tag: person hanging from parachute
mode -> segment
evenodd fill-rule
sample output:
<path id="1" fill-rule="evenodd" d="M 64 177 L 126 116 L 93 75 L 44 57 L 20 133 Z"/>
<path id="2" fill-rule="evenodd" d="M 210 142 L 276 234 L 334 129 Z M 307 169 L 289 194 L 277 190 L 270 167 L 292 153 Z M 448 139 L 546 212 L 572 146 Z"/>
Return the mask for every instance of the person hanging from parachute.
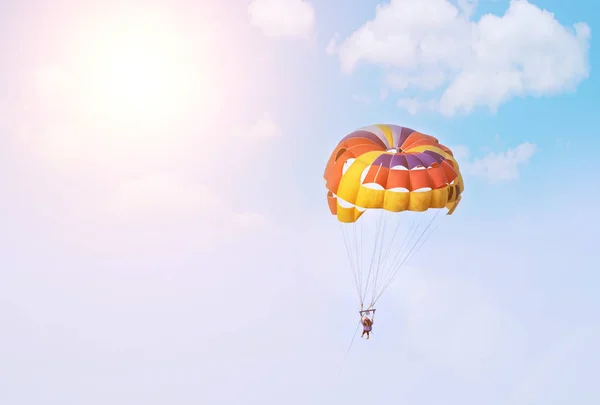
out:
<path id="1" fill-rule="evenodd" d="M 370 334 L 372 331 L 372 329 L 374 321 L 375 309 L 371 310 L 362 310 L 360 311 L 361 323 L 363 327 L 363 331 L 361 335 L 362 339 L 366 333 L 367 338 L 365 339 L 370 339 Z M 369 317 L 369 313 L 372 312 L 373 314 L 370 319 Z"/>
<path id="2" fill-rule="evenodd" d="M 362 336 L 369 338 L 372 331 L 375 305 L 383 293 L 394 281 L 403 267 L 415 254 L 436 229 L 430 225 L 445 207 L 448 216 L 453 213 L 461 200 L 464 186 L 459 166 L 451 150 L 432 136 L 399 125 L 379 124 L 361 128 L 345 136 L 332 151 L 324 172 L 329 210 L 340 223 L 357 290 L 361 311 Z M 373 232 L 372 239 L 374 243 L 363 245 L 363 236 L 367 236 L 369 231 Z M 385 244 L 387 228 L 392 237 Z M 398 231 L 401 227 L 406 229 L 404 237 Z M 412 225 L 404 224 L 412 219 Z M 370 257 L 362 254 L 371 252 Z"/>

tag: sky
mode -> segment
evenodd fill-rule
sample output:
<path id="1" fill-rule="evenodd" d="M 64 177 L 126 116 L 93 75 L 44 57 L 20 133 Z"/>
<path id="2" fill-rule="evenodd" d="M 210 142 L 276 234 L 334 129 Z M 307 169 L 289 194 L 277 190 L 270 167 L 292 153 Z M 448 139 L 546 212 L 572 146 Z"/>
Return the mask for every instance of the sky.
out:
<path id="1" fill-rule="evenodd" d="M 600 314 L 598 259 L 600 181 L 595 167 L 599 138 L 600 80 L 593 69 L 599 62 L 592 40 L 600 20 L 600 4 L 590 1 L 526 0 L 406 0 L 378 1 L 232 0 L 115 1 L 19 0 L 0 4 L 0 186 L 0 403 L 10 405 L 360 404 L 365 403 L 492 405 L 599 404 Z M 328 211 L 323 169 L 338 141 L 355 129 L 377 123 L 398 124 L 432 135 L 453 150 L 466 182 L 462 200 L 454 215 L 442 217 L 440 226 L 380 300 L 372 339 L 353 339 L 359 308 L 338 222 Z"/>

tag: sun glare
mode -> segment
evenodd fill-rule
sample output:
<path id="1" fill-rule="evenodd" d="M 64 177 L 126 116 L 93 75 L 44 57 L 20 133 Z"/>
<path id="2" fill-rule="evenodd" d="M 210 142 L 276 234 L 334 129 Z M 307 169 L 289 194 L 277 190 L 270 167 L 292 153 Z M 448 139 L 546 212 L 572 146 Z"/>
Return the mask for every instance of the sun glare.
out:
<path id="1" fill-rule="evenodd" d="M 184 41 L 176 35 L 176 31 L 163 22 L 150 19 L 139 19 L 125 22 L 114 22 L 107 24 L 88 38 L 82 38 L 84 51 L 80 63 L 80 69 L 85 101 L 93 112 L 113 122 L 133 124 L 140 121 L 155 123 L 176 118 L 179 110 L 189 105 L 194 92 L 198 87 L 202 78 L 208 72 L 201 72 L 191 62 Z"/>

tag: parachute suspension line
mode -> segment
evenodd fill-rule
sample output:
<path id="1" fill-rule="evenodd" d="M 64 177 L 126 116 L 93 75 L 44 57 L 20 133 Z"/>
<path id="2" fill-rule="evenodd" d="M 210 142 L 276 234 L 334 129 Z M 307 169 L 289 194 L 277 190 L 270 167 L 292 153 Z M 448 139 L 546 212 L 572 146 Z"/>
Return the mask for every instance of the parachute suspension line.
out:
<path id="1" fill-rule="evenodd" d="M 355 222 L 350 225 L 352 230 L 352 239 L 354 243 L 353 246 L 353 252 L 355 259 L 356 263 L 355 268 L 356 268 L 357 288 L 358 293 L 360 298 L 360 302 L 363 303 L 365 299 L 364 294 L 362 290 L 363 267 L 361 259 L 359 255 L 359 248 L 357 244 L 357 230 L 358 224 Z"/>
<path id="2" fill-rule="evenodd" d="M 377 219 L 376 224 L 376 228 L 374 240 L 373 249 L 370 260 L 369 268 L 365 285 L 361 284 L 363 292 L 363 295 L 365 295 L 368 289 L 370 276 L 372 271 L 373 266 L 375 257 L 375 252 L 376 252 L 379 240 L 379 236 L 381 223 L 381 216 Z"/>
<path id="3" fill-rule="evenodd" d="M 383 246 L 383 240 L 385 233 L 385 227 L 386 223 L 384 220 L 384 214 L 385 210 L 379 209 L 380 213 L 379 218 L 376 224 L 376 230 L 375 243 L 374 245 L 370 263 L 369 270 L 364 288 L 363 296 L 367 296 L 366 295 L 369 289 L 369 287 L 372 282 L 371 276 L 373 272 L 375 263 L 375 256 L 377 251 L 379 250 L 378 256 L 382 255 L 381 254 L 381 250 Z M 380 163 L 374 178 L 377 178 L 382 167 L 384 163 Z M 380 263 L 380 259 L 378 257 L 376 266 L 378 267 Z"/>
<path id="4" fill-rule="evenodd" d="M 380 271 L 381 267 L 383 263 L 382 256 L 383 258 L 383 252 L 385 237 L 387 229 L 388 221 L 384 221 L 385 211 L 382 210 L 381 215 L 382 215 L 383 227 L 381 243 L 374 276 L 373 278 L 372 289 L 371 302 L 372 302 L 377 292 L 377 285 L 378 275 Z"/>
<path id="5" fill-rule="evenodd" d="M 360 296 L 360 300 L 361 306 L 364 302 L 364 293 L 362 292 L 363 274 L 362 248 L 362 224 L 358 222 L 354 222 L 352 226 L 354 240 L 355 252 L 357 259 L 357 268 L 358 288 Z M 358 239 L 357 233 L 361 235 L 360 241 L 360 245 Z M 358 227 L 358 232 L 356 231 Z"/>
<path id="6" fill-rule="evenodd" d="M 358 278 L 358 273 L 357 264 L 355 259 L 352 254 L 352 247 L 351 249 L 349 238 L 345 229 L 344 224 L 340 223 L 340 228 L 343 236 L 344 242 L 346 248 L 347 254 L 350 264 L 351 269 L 355 283 L 359 300 L 362 302 L 363 298 L 360 290 L 360 286 Z"/>
<path id="7" fill-rule="evenodd" d="M 416 249 L 412 256 L 409 257 L 407 261 L 410 261 L 411 258 L 415 256 L 420 249 L 437 229 L 439 227 L 439 223 L 440 222 L 436 223 L 434 228 L 427 234 L 424 239 Z M 431 221 L 432 222 L 434 222 L 435 218 L 439 214 L 439 210 Z"/>
<path id="8" fill-rule="evenodd" d="M 435 214 L 431 216 L 409 212 L 391 213 L 381 208 L 378 215 L 371 210 L 365 217 L 358 221 L 348 224 L 340 224 L 349 261 L 361 307 L 367 310 L 372 309 L 384 293 L 398 276 L 404 265 L 414 257 L 435 231 L 438 224 L 432 228 L 433 223 L 442 209 L 435 210 Z M 371 234 L 369 240 L 373 237 L 374 243 L 370 257 L 363 257 L 364 239 L 363 231 L 367 231 Z M 371 222 L 367 228 L 363 228 L 365 219 Z M 406 221 L 407 215 L 412 217 L 411 226 Z M 403 229 L 401 238 L 400 228 L 408 228 L 407 232 Z M 363 259 L 369 260 L 369 263 L 363 262 Z M 369 218 L 368 214 L 375 214 Z M 398 246 L 400 239 L 402 243 Z"/>
<path id="9" fill-rule="evenodd" d="M 418 216 L 418 220 L 413 220 L 409 229 L 393 260 L 388 264 L 385 276 L 383 277 L 384 281 L 380 290 L 377 296 L 373 297 L 373 304 L 374 306 L 378 299 L 386 288 L 387 283 L 394 269 L 394 265 L 402 255 L 411 245 L 417 231 L 423 219 L 423 216 Z"/>
<path id="10" fill-rule="evenodd" d="M 370 286 L 372 287 L 371 303 L 376 294 L 376 278 L 381 266 L 381 260 L 385 238 L 387 225 L 387 221 L 384 220 L 385 210 L 380 210 L 380 221 L 378 229 L 379 234 L 378 235 L 379 239 L 377 243 L 379 243 L 377 257 L 373 256 L 374 268 L 373 277 L 368 277 L 366 289 Z M 370 310 L 371 306 L 370 304 L 369 308 Z"/>
<path id="11" fill-rule="evenodd" d="M 383 242 L 385 235 L 385 228 L 386 222 L 384 219 L 385 211 L 380 209 L 379 214 L 379 218 L 377 224 L 377 238 L 375 242 L 375 246 L 373 250 L 373 254 L 371 257 L 371 261 L 372 265 L 369 270 L 369 274 L 367 277 L 367 282 L 365 286 L 365 295 L 370 286 L 373 284 L 373 276 L 379 264 L 379 257 L 381 249 L 383 246 Z"/>
<path id="12" fill-rule="evenodd" d="M 363 261 L 362 258 L 362 223 L 358 222 L 353 228 L 354 232 L 354 239 L 355 243 L 358 262 L 357 266 L 358 270 L 358 274 L 359 284 L 357 287 L 359 291 L 361 306 L 364 302 L 364 298 L 360 291 L 360 286 L 362 286 Z M 360 245 L 357 236 L 357 227 L 359 228 L 360 240 Z"/>
<path id="13" fill-rule="evenodd" d="M 418 244 L 437 217 L 442 210 L 438 210 L 434 216 L 430 220 L 425 228 L 413 246 L 410 250 L 405 256 L 403 261 L 399 265 L 395 267 L 395 273 L 398 273 L 400 269 L 408 260 L 410 258 L 416 254 L 418 250 L 422 245 L 425 241 L 424 239 L 422 244 Z M 411 257 L 411 255 L 414 251 L 414 253 Z M 428 236 L 432 235 L 430 233 Z"/>
<path id="14" fill-rule="evenodd" d="M 404 247 L 411 244 L 409 243 L 416 230 L 418 227 L 416 221 L 413 221 L 408 231 L 404 237 L 401 245 L 397 250 L 391 263 L 396 263 L 400 260 L 402 255 L 405 250 Z M 394 265 L 388 267 L 388 271 L 385 272 L 390 274 L 386 274 L 387 277 L 384 277 L 384 280 L 389 279 L 389 276 L 393 271 Z M 377 298 L 373 297 L 373 301 L 375 302 Z M 384 282 L 384 286 L 387 284 Z M 418 218 L 421 220 L 423 218 Z"/>
<path id="15" fill-rule="evenodd" d="M 355 263 L 349 243 L 346 231 L 343 224 L 340 224 L 340 229 L 341 229 L 344 240 L 344 245 L 345 245 L 348 258 L 353 277 L 355 281 L 355 286 L 359 285 L 358 284 L 357 280 L 355 267 Z M 358 295 L 360 300 L 360 295 L 357 290 Z"/>
<path id="16" fill-rule="evenodd" d="M 441 211 L 439 208 L 436 213 L 430 220 L 424 230 L 420 234 L 417 240 L 410 250 L 404 255 L 402 260 L 400 262 L 391 268 L 393 269 L 392 273 L 386 282 L 378 295 L 374 300 L 372 305 L 374 305 L 380 298 L 383 293 L 392 283 L 397 277 L 404 265 L 404 264 L 408 262 L 408 259 L 413 257 L 423 245 L 426 241 L 433 233 L 437 227 L 427 235 L 423 242 L 419 243 Z"/>
<path id="17" fill-rule="evenodd" d="M 371 257 L 369 269 L 366 281 L 363 292 L 363 296 L 365 296 L 367 292 L 370 285 L 371 279 L 371 275 L 373 271 L 373 265 L 374 267 L 376 253 L 378 249 L 378 245 L 381 238 L 382 240 L 382 232 L 383 214 L 384 210 L 380 210 L 380 215 L 376 223 L 376 230 L 375 241 Z"/>
<path id="18" fill-rule="evenodd" d="M 376 296 L 376 287 L 378 286 L 379 276 L 381 272 L 382 268 L 386 267 L 385 265 L 388 261 L 389 255 L 399 230 L 403 221 L 402 220 L 403 218 L 402 213 L 398 213 L 399 218 L 396 222 L 396 226 L 395 227 L 394 232 L 381 261 L 383 264 L 382 266 L 378 266 L 378 268 L 375 274 L 375 280 L 373 290 L 372 300 L 369 306 L 370 309 L 374 304 L 374 300 Z"/>
<path id="19" fill-rule="evenodd" d="M 415 249 L 417 246 L 421 247 L 423 243 L 419 244 L 419 243 L 439 213 L 439 209 L 431 219 L 425 228 L 420 234 L 416 241 L 407 253 L 403 252 L 402 257 L 397 261 L 396 261 L 394 266 L 392 266 L 392 270 L 390 275 L 383 287 L 375 302 L 377 302 L 383 293 L 392 283 L 394 281 L 409 258 L 410 256 L 412 259 L 412 253 L 417 254 Z M 417 234 L 414 232 L 413 236 Z"/>
<path id="20" fill-rule="evenodd" d="M 393 243 L 395 240 L 402 223 L 402 219 L 403 217 L 401 212 L 397 215 L 399 216 L 399 220 L 397 221 L 393 236 L 392 237 L 385 254 L 383 258 L 384 263 L 387 262 L 390 253 L 392 249 Z"/>
<path id="21" fill-rule="evenodd" d="M 340 376 L 346 361 L 354 342 L 356 336 L 358 331 L 361 324 L 361 323 L 360 319 L 359 322 L 358 322 L 352 338 L 346 353 L 343 359 L 342 364 L 340 368 L 338 376 Z"/>

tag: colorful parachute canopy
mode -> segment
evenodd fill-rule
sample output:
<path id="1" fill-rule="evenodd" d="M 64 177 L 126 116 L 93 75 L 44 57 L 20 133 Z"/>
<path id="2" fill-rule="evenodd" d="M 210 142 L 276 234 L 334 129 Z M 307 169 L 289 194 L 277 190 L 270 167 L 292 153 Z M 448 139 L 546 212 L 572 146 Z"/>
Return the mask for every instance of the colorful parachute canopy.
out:
<path id="1" fill-rule="evenodd" d="M 463 182 L 458 165 L 450 149 L 443 145 L 435 138 L 404 127 L 386 124 L 369 126 L 351 133 L 342 139 L 333 152 L 327 164 L 324 175 L 328 192 L 327 196 L 331 212 L 342 222 L 354 222 L 361 216 L 365 209 L 382 209 L 393 212 L 408 211 L 424 211 L 430 208 L 447 208 L 451 215 L 459 202 L 463 188 Z"/>
<path id="2" fill-rule="evenodd" d="M 464 189 L 462 176 L 452 151 L 433 137 L 404 127 L 393 125 L 372 125 L 351 133 L 341 140 L 331 155 L 324 174 L 330 211 L 339 220 L 361 306 L 372 308 L 399 273 L 401 269 L 418 251 L 438 226 L 431 226 L 442 209 L 446 207 L 450 216 L 460 201 Z"/>

